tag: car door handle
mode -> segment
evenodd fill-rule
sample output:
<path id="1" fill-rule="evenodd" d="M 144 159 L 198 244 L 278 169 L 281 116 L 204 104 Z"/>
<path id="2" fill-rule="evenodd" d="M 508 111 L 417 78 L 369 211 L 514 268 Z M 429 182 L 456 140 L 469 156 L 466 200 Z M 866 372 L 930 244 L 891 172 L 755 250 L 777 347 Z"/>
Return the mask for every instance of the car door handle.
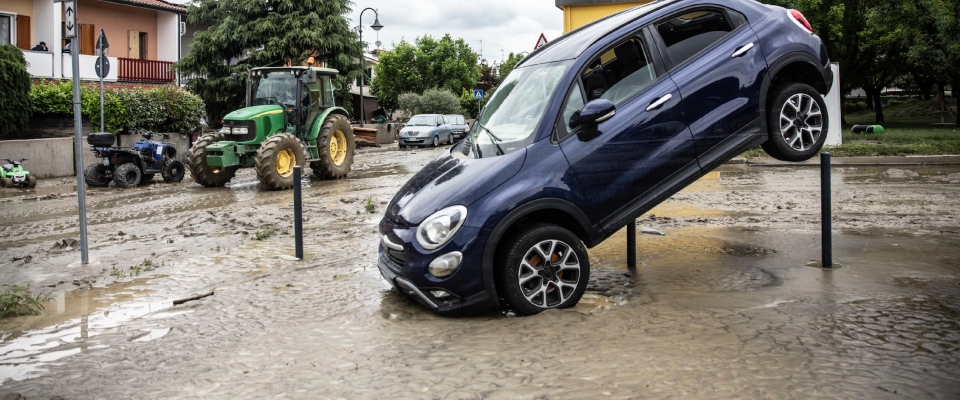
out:
<path id="1" fill-rule="evenodd" d="M 731 58 L 735 58 L 739 57 L 743 55 L 754 47 L 754 43 L 750 43 L 741 47 L 732 54 Z"/>
<path id="2" fill-rule="evenodd" d="M 647 112 L 652 111 L 660 107 L 672 98 L 672 94 L 666 94 L 655 101 L 649 105 L 646 109 Z"/>

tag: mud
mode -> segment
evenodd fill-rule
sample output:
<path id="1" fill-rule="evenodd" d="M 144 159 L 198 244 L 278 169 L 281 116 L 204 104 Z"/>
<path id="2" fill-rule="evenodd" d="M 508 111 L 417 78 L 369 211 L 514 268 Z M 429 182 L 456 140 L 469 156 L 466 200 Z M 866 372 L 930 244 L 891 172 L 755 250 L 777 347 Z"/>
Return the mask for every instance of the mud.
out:
<path id="1" fill-rule="evenodd" d="M 0 320 L 0 395 L 17 393 L 27 398 L 278 398 L 626 398 L 649 397 L 711 398 L 955 398 L 960 396 L 960 272 L 959 167 L 922 167 L 845 167 L 834 169 L 835 260 L 844 267 L 827 271 L 806 266 L 819 258 L 819 174 L 815 168 L 760 168 L 734 164 L 722 167 L 641 218 L 638 225 L 663 231 L 667 236 L 638 235 L 639 268 L 626 269 L 623 230 L 590 251 L 592 272 L 587 294 L 577 307 L 521 318 L 495 313 L 468 318 L 441 318 L 389 288 L 376 271 L 376 225 L 394 191 L 442 150 L 401 151 L 388 148 L 359 150 L 351 178 L 337 181 L 305 180 L 305 261 L 292 261 L 292 193 L 261 190 L 251 171 L 243 171 L 227 189 L 204 189 L 190 182 L 153 184 L 132 190 L 96 189 L 87 191 L 92 264 L 78 265 L 75 186 L 70 180 L 44 180 L 35 191 L 0 191 L 0 282 L 23 284 L 52 297 L 43 315 Z M 175 306 L 172 301 L 211 291 L 216 294 Z M 257 233 L 269 229 L 276 234 L 256 241 Z M 376 210 L 366 212 L 368 197 Z"/>

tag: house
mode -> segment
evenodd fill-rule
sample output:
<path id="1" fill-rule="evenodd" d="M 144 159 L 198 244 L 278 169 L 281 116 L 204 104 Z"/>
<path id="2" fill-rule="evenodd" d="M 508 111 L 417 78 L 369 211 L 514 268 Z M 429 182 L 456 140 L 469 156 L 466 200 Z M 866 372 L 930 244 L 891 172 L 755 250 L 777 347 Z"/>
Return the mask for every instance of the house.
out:
<path id="1" fill-rule="evenodd" d="M 80 78 L 84 80 L 97 80 L 95 69 L 95 45 L 102 29 L 110 46 L 107 53 L 111 70 L 104 80 L 108 82 L 120 82 L 165 84 L 176 82 L 177 77 L 171 65 L 180 59 L 182 45 L 181 40 L 186 11 L 185 7 L 160 0 L 77 0 L 78 35 L 80 60 Z M 65 36 L 65 21 L 63 5 L 52 0 L 0 0 L 0 44 L 13 44 L 23 50 L 31 76 L 38 79 L 72 79 L 72 63 L 70 54 L 62 53 L 62 49 L 70 42 Z M 29 50 L 42 41 L 46 43 L 49 51 L 35 51 Z"/>
<path id="2" fill-rule="evenodd" d="M 379 108 L 378 98 L 370 93 L 370 82 L 373 78 L 374 74 L 374 66 L 378 64 L 378 59 L 373 56 L 365 54 L 364 80 L 362 83 L 360 78 L 355 79 L 348 88 L 348 92 L 352 94 L 352 104 L 355 115 L 359 115 L 360 109 L 360 88 L 362 84 L 363 100 L 364 121 L 370 121 L 373 117 L 373 112 Z M 372 54 L 377 54 L 375 50 Z"/>
<path id="3" fill-rule="evenodd" d="M 599 19 L 623 10 L 649 3 L 653 0 L 555 0 L 555 5 L 564 12 L 564 34 L 577 28 Z"/>

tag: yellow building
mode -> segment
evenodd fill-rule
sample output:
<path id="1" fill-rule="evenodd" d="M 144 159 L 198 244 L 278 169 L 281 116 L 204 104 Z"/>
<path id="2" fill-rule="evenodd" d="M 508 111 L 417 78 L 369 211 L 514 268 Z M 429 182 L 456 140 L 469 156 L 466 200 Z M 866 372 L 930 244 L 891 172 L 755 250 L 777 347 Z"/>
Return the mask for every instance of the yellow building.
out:
<path id="1" fill-rule="evenodd" d="M 555 0 L 556 6 L 562 10 L 564 14 L 564 33 L 568 32 L 594 21 L 622 10 L 646 4 L 653 0 L 636 0 L 632 1 L 618 0 Z"/>

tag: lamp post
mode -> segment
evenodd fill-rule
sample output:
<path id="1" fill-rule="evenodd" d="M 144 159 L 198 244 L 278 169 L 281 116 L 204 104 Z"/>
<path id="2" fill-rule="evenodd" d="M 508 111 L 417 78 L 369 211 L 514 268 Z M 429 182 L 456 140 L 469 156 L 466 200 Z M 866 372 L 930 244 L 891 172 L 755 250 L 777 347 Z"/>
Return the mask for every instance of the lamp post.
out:
<path id="1" fill-rule="evenodd" d="M 360 60 L 361 74 L 359 85 L 360 101 L 360 126 L 363 127 L 365 122 L 364 109 L 363 87 L 365 79 L 364 45 L 362 39 L 362 17 L 364 12 L 368 10 L 374 11 L 375 15 L 375 22 L 370 26 L 373 30 L 378 31 L 384 26 L 379 23 L 378 17 L 378 13 L 375 9 L 368 7 L 361 11 L 359 19 L 359 28 L 358 26 L 360 44 L 361 48 L 359 60 Z"/>

